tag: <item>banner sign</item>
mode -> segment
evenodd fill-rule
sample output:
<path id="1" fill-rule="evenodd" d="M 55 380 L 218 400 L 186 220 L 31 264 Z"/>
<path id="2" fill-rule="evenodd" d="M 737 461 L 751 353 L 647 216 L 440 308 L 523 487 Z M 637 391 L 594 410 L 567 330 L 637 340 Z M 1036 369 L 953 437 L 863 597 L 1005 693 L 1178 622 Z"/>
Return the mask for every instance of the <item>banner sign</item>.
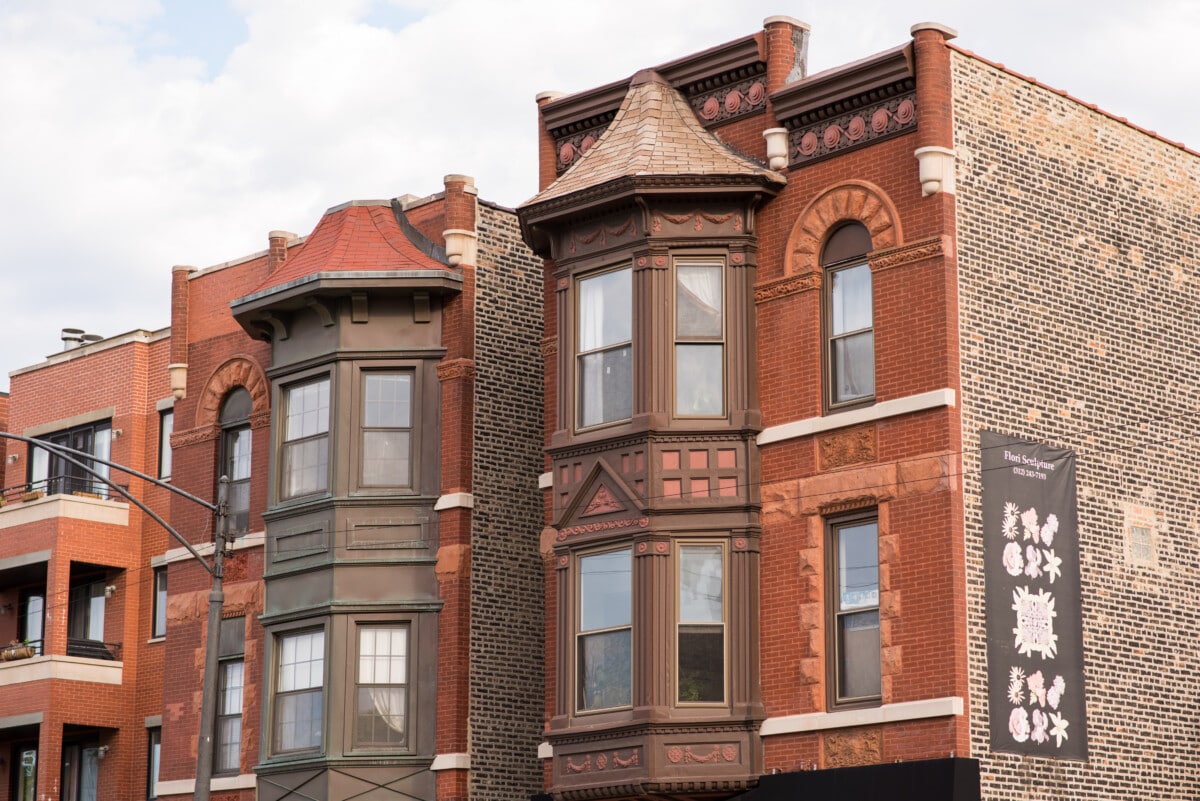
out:
<path id="1" fill-rule="evenodd" d="M 990 743 L 993 751 L 1066 759 L 1087 760 L 1079 556 L 1074 453 L 981 430 L 983 530 L 986 594 Z"/>

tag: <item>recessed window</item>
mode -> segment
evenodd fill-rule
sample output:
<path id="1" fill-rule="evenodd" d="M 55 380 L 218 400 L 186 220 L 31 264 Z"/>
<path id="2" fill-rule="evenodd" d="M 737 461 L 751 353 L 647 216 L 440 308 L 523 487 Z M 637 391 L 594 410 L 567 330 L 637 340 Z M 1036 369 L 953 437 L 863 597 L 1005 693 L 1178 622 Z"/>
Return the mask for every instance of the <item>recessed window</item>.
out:
<path id="1" fill-rule="evenodd" d="M 578 281 L 576 346 L 577 426 L 583 428 L 629 419 L 632 413 L 632 270 L 625 268 L 589 276 Z"/>
<path id="2" fill-rule="evenodd" d="M 363 486 L 411 486 L 412 393 L 413 375 L 409 372 L 372 372 L 363 374 L 363 405 L 361 482 Z"/>
<path id="3" fill-rule="evenodd" d="M 156 788 L 159 778 L 161 759 L 161 727 L 152 727 L 147 729 L 148 738 L 147 789 L 147 799 L 157 799 Z M 24 801 L 23 797 L 20 801 Z"/>
<path id="4" fill-rule="evenodd" d="M 632 550 L 624 549 L 579 557 L 579 606 L 577 636 L 578 710 L 585 711 L 630 706 L 632 699 Z"/>
<path id="5" fill-rule="evenodd" d="M 245 676 L 245 617 L 236 617 L 222 620 L 219 635 L 219 653 L 217 715 L 215 738 L 214 772 L 222 773 L 238 773 L 240 769 L 242 730 L 243 691 Z"/>
<path id="6" fill-rule="evenodd" d="M 822 263 L 825 273 L 825 326 L 826 334 L 827 406 L 833 407 L 869 401 L 874 395 L 874 348 L 872 275 L 865 256 L 871 251 L 870 235 L 860 223 L 848 223 L 837 229 L 827 242 L 822 254 Z"/>
<path id="7" fill-rule="evenodd" d="M 407 742 L 408 667 L 409 661 L 408 628 L 404 626 L 371 625 L 359 627 L 356 685 L 357 692 L 356 705 L 355 741 L 357 746 L 372 748 L 404 748 Z"/>
<path id="8" fill-rule="evenodd" d="M 881 694 L 879 593 L 878 523 L 874 516 L 862 516 L 832 522 L 829 526 L 829 540 L 831 555 L 831 632 L 833 703 L 838 704 L 857 703 L 878 700 Z"/>
<path id="9" fill-rule="evenodd" d="M 724 363 L 723 266 L 719 263 L 679 263 L 676 267 L 675 342 L 675 398 L 676 414 L 683 416 L 716 416 L 724 414 Z"/>
<path id="10" fill-rule="evenodd" d="M 167 585 L 167 568 L 163 566 L 153 568 L 153 603 L 151 619 L 151 637 L 155 638 L 164 637 L 166 633 Z"/>
<path id="11" fill-rule="evenodd" d="M 289 498 L 323 492 L 328 488 L 329 461 L 330 379 L 326 377 L 285 389 L 284 404 L 285 409 L 282 456 L 282 497 Z"/>
<path id="12" fill-rule="evenodd" d="M 159 447 L 158 478 L 166 480 L 170 479 L 172 471 L 172 451 L 170 441 L 170 437 L 173 431 L 173 420 L 174 416 L 173 409 L 168 409 L 160 412 L 159 431 Z"/>
<path id="13" fill-rule="evenodd" d="M 324 653 L 324 630 L 279 635 L 277 642 L 277 665 L 274 706 L 274 752 L 281 752 L 320 748 L 322 744 L 323 720 Z"/>
<path id="14" fill-rule="evenodd" d="M 111 470 L 107 465 L 72 456 L 92 471 L 73 463 L 63 456 L 33 445 L 31 449 L 28 478 L 30 490 L 43 492 L 48 495 L 84 493 L 105 498 L 109 496 L 108 478 Z M 105 420 L 45 436 L 40 438 L 51 444 L 79 451 L 104 460 L 110 460 L 112 435 L 111 421 Z"/>
<path id="15" fill-rule="evenodd" d="M 678 610 L 677 653 L 678 657 L 677 696 L 679 703 L 723 703 L 725 699 L 725 633 L 724 550 L 721 545 L 681 545 L 678 550 Z"/>
<path id="16" fill-rule="evenodd" d="M 219 476 L 226 476 L 229 480 L 227 499 L 228 507 L 227 532 L 236 536 L 248 532 L 250 499 L 250 481 L 252 449 L 252 437 L 249 422 L 249 416 L 252 410 L 252 400 L 247 390 L 237 387 L 223 401 L 220 417 L 222 432 Z"/>

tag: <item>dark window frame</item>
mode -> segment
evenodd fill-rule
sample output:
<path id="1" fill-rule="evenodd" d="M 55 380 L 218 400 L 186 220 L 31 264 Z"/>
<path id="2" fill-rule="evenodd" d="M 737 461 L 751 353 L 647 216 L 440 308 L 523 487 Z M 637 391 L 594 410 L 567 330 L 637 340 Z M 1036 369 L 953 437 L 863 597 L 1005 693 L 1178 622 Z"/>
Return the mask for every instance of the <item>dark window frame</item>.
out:
<path id="1" fill-rule="evenodd" d="M 161 770 L 161 726 L 147 727 L 147 798 L 151 801 L 157 798 L 156 787 Z"/>
<path id="2" fill-rule="evenodd" d="M 170 443 L 170 437 L 173 432 L 174 416 L 174 408 L 165 408 L 159 412 L 159 444 L 157 476 L 160 480 L 170 481 L 173 467 L 173 453 Z"/>
<path id="3" fill-rule="evenodd" d="M 825 607 L 826 629 L 828 703 L 830 708 L 851 708 L 879 706 L 882 702 L 882 646 L 879 621 L 882 597 L 879 579 L 879 525 L 880 515 L 878 507 L 868 507 L 825 519 L 826 571 L 826 603 Z M 875 603 L 841 609 L 840 538 L 842 530 L 871 525 L 875 527 Z M 852 695 L 843 692 L 846 649 L 842 644 L 841 629 L 841 618 L 875 612 L 876 661 L 878 691 L 866 694 Z"/>
<path id="4" fill-rule="evenodd" d="M 278 441 L 278 498 L 283 502 L 310 498 L 326 494 L 330 491 L 333 447 L 333 433 L 337 409 L 336 387 L 333 374 L 327 370 L 315 374 L 299 378 L 281 387 Z M 319 394 L 322 383 L 327 401 L 324 414 L 323 428 L 311 434 L 289 435 L 292 407 L 296 399 L 292 394 L 315 386 Z M 288 489 L 289 479 L 295 473 L 290 462 L 291 453 L 309 444 L 317 444 L 319 454 L 322 441 L 324 445 L 324 461 L 317 460 L 314 466 L 318 469 L 316 485 L 310 488 L 302 487 L 293 492 Z"/>
<path id="5" fill-rule="evenodd" d="M 249 532 L 250 500 L 253 466 L 253 433 L 248 420 L 252 411 L 252 396 L 243 386 L 230 389 L 222 401 L 219 419 L 221 430 L 216 481 L 223 475 L 229 477 L 228 496 L 227 533 L 232 536 L 244 535 Z"/>
<path id="6" fill-rule="evenodd" d="M 419 458 L 420 406 L 420 370 L 416 364 L 373 363 L 358 367 L 356 389 L 357 396 L 354 400 L 356 433 L 356 489 L 364 493 L 385 493 L 392 494 L 398 491 L 413 491 L 418 482 Z M 407 475 L 404 481 L 393 483 L 368 483 L 365 465 L 368 434 L 394 432 L 407 434 Z M 368 380 L 378 376 L 402 376 L 408 378 L 408 426 L 368 425 Z"/>
<path id="7" fill-rule="evenodd" d="M 162 638 L 166 636 L 166 620 L 167 584 L 168 572 L 166 564 L 152 568 L 151 639 Z"/>
<path id="8" fill-rule="evenodd" d="M 244 731 L 244 690 L 246 686 L 245 667 L 245 639 L 246 617 L 222 618 L 219 640 L 218 667 L 218 693 L 213 742 L 214 753 L 212 765 L 214 774 L 228 775 L 240 773 L 240 762 Z M 223 753 L 229 744 L 227 735 L 228 729 L 224 724 L 232 723 L 237 720 L 237 743 L 234 751 L 236 764 L 230 765 L 222 759 Z M 236 690 L 238 701 L 236 714 L 226 711 L 230 690 Z M 240 680 L 236 687 L 227 682 L 228 677 L 236 672 Z"/>
<path id="9" fill-rule="evenodd" d="M 324 626 L 305 626 L 273 632 L 272 641 L 270 716 L 269 731 L 270 755 L 274 757 L 310 753 L 320 753 L 325 749 L 328 721 L 326 706 L 330 674 L 330 638 L 328 629 Z M 321 658 L 322 662 L 320 683 L 286 691 L 280 689 L 282 683 L 284 643 L 288 639 L 320 634 Z M 317 709 L 321 718 L 317 721 L 316 742 L 291 748 L 281 747 L 280 725 L 281 699 L 298 697 L 311 694 L 317 698 Z"/>
<path id="10" fill-rule="evenodd" d="M 87 464 L 101 477 L 95 477 L 79 466 L 67 461 L 64 457 L 30 444 L 26 476 L 28 490 L 42 490 L 46 495 L 69 494 L 77 492 L 89 493 L 107 499 L 110 494 L 109 487 L 101 478 L 110 478 L 110 468 L 98 462 Z M 88 453 L 98 458 L 111 460 L 111 451 L 114 435 L 111 418 L 106 418 L 43 435 L 36 438 L 50 444 L 63 446 Z M 98 446 L 101 442 L 105 444 L 101 450 Z M 44 463 L 44 468 L 39 468 L 39 463 Z M 44 469 L 45 475 L 37 475 Z M 88 463 L 81 457 L 80 462 Z"/>
<path id="11" fill-rule="evenodd" d="M 415 651 L 416 623 L 413 619 L 381 619 L 372 618 L 355 620 L 351 624 L 354 638 L 353 649 L 350 649 L 352 662 L 349 668 L 347 684 L 352 697 L 347 706 L 347 730 L 351 732 L 350 745 L 353 750 L 372 753 L 387 752 L 408 753 L 412 751 L 413 735 L 413 711 L 416 707 L 416 688 L 413 679 L 413 669 L 418 663 Z M 383 629 L 403 632 L 405 649 L 404 682 L 363 682 L 360 670 L 363 658 L 363 632 Z M 403 688 L 403 730 L 398 741 L 379 740 L 375 741 L 363 739 L 361 735 L 362 716 L 359 710 L 363 691 L 372 688 Z"/>
<path id="12" fill-rule="evenodd" d="M 822 287 L 821 293 L 822 347 L 822 403 L 824 412 L 828 413 L 874 405 L 876 396 L 875 377 L 875 360 L 874 278 L 868 259 L 871 248 L 869 231 L 860 221 L 846 220 L 834 226 L 827 237 L 821 253 Z M 864 270 L 870 282 L 871 326 L 839 332 L 834 332 L 834 278 L 836 274 L 860 268 Z M 871 334 L 871 390 L 860 395 L 843 399 L 837 398 L 835 344 L 867 333 Z"/>

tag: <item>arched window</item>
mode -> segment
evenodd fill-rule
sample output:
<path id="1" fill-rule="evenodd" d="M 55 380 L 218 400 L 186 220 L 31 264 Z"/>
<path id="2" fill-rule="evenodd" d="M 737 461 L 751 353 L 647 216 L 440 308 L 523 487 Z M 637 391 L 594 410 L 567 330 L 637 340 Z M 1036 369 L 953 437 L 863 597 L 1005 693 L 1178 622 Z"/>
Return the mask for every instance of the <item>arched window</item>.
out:
<path id="1" fill-rule="evenodd" d="M 252 400 L 248 390 L 239 387 L 231 391 L 222 402 L 219 423 L 222 429 L 218 473 L 218 478 L 223 475 L 229 477 L 228 508 L 228 534 L 245 534 L 248 530 L 250 497 L 251 445 L 251 431 L 248 419 L 252 409 Z"/>
<path id="2" fill-rule="evenodd" d="M 869 402 L 874 396 L 874 355 L 872 279 L 866 256 L 873 249 L 869 232 L 861 223 L 850 222 L 837 227 L 822 248 L 821 263 L 824 273 L 824 309 L 826 407 L 830 409 Z"/>

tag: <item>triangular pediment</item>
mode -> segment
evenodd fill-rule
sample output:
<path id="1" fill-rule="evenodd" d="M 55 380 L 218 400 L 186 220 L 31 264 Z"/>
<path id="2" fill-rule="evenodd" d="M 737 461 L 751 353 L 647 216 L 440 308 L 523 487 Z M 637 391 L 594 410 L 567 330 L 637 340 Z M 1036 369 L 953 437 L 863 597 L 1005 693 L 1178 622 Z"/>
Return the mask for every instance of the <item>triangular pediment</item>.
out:
<path id="1" fill-rule="evenodd" d="M 576 523 L 600 523 L 621 518 L 639 518 L 644 515 L 645 503 L 612 466 L 602 457 L 596 461 L 587 475 L 574 492 L 555 525 L 560 528 L 570 526 Z"/>

